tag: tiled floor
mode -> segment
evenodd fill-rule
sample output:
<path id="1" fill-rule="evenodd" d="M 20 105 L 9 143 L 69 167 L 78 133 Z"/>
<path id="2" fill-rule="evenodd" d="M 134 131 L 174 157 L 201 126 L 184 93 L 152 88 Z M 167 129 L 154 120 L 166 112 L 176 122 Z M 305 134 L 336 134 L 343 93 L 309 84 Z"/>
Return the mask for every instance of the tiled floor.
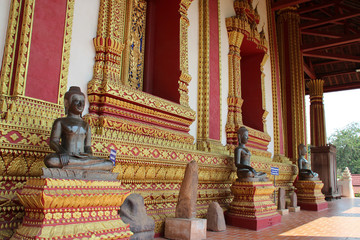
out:
<path id="1" fill-rule="evenodd" d="M 219 240 L 228 239 L 262 239 L 266 240 L 271 239 L 287 240 L 300 239 L 312 239 L 316 240 L 325 239 L 329 239 L 333 240 L 338 239 L 360 239 L 360 198 L 351 199 L 349 198 L 342 198 L 344 199 L 328 202 L 329 208 L 320 212 L 307 211 L 303 210 L 297 213 L 289 213 L 289 215 L 283 216 L 281 224 L 257 232 L 255 231 L 228 226 L 226 231 L 222 232 L 207 232 L 207 239 L 215 239 Z M 165 238 L 157 238 L 157 240 L 163 239 Z"/>

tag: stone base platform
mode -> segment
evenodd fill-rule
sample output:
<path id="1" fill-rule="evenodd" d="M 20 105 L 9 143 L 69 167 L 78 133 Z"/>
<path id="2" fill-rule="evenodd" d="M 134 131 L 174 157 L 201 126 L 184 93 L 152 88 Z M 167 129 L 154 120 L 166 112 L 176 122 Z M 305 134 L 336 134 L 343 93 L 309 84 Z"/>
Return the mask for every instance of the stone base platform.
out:
<path id="1" fill-rule="evenodd" d="M 288 208 L 290 212 L 300 212 L 300 208 L 301 209 L 298 205 L 297 207 L 290 207 Z"/>
<path id="2" fill-rule="evenodd" d="M 118 214 L 120 207 L 125 199 L 130 193 L 122 189 L 120 181 L 112 181 L 78 180 L 45 178 L 43 179 L 29 179 L 23 189 L 18 195 L 21 202 L 25 208 L 25 215 L 22 223 L 11 239 L 129 239 L 133 234 L 130 230 L 129 225 L 124 223 Z"/>
<path id="3" fill-rule="evenodd" d="M 225 212 L 225 218 L 226 224 L 233 226 L 244 228 L 257 231 L 266 228 L 273 226 L 281 223 L 281 215 L 278 214 L 273 216 L 267 217 L 257 218 L 253 219 L 249 218 L 236 216 L 232 215 L 227 212 Z"/>
<path id="4" fill-rule="evenodd" d="M 322 189 L 324 184 L 320 181 L 312 181 L 300 180 L 296 182 L 295 186 L 297 190 L 298 204 L 303 210 L 318 211 L 324 210 L 328 208 L 328 205 L 326 201 L 325 202 L 325 197 L 321 190 Z"/>
<path id="5" fill-rule="evenodd" d="M 278 209 L 277 212 L 282 216 L 289 214 L 289 209 Z"/>
<path id="6" fill-rule="evenodd" d="M 225 215 L 226 224 L 245 228 L 253 230 L 260 230 L 281 223 L 281 216 L 276 212 L 277 208 L 270 198 L 275 188 L 271 182 L 241 182 L 235 181 L 231 187 L 234 198 L 228 210 Z"/>
<path id="7" fill-rule="evenodd" d="M 201 219 L 195 218 L 191 219 L 177 218 L 167 218 L 165 222 L 165 238 L 172 239 L 193 240 L 197 240 L 206 239 L 206 234 L 207 220 L 205 219 Z"/>
<path id="8" fill-rule="evenodd" d="M 321 203 L 298 203 L 301 208 L 301 209 L 311 211 L 320 211 L 328 209 L 328 204 L 327 202 L 323 202 Z"/>

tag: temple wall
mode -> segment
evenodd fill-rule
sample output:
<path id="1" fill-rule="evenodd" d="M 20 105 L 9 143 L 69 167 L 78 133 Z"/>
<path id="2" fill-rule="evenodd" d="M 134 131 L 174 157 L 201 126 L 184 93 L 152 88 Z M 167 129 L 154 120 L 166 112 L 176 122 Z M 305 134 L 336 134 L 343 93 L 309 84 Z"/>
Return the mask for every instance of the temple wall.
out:
<path id="1" fill-rule="evenodd" d="M 263 72 L 265 75 L 265 79 L 264 81 L 265 85 L 264 90 L 265 88 L 265 100 L 266 108 L 269 113 L 266 118 L 267 124 L 267 131 L 270 136 L 272 140 L 269 144 L 268 147 L 268 151 L 274 154 L 274 133 L 273 129 L 274 129 L 273 125 L 274 123 L 273 118 L 272 85 L 271 70 L 271 66 L 270 57 L 269 57 L 265 63 Z M 259 25 L 257 26 L 261 27 L 263 26 L 264 27 L 266 39 L 269 41 L 269 34 L 267 18 L 266 1 L 259 1 L 259 4 L 257 5 L 259 14 L 261 16 Z M 267 54 L 270 56 L 270 48 L 268 48 L 268 50 Z M 262 29 L 258 28 L 259 32 L 260 31 Z"/>
<path id="2" fill-rule="evenodd" d="M 87 83 L 92 79 L 95 54 L 93 39 L 96 35 L 99 8 L 100 0 L 75 0 L 72 39 L 70 53 L 70 60 L 68 82 L 67 86 L 80 86 L 83 92 L 87 94 Z M 88 101 L 86 101 L 85 109 L 83 114 L 88 113 Z"/>
<path id="3" fill-rule="evenodd" d="M 3 57 L 4 48 L 6 36 L 6 32 L 8 23 L 8 20 L 10 5 L 11 0 L 4 0 L 0 1 L 0 64 L 1 64 Z"/>
<path id="4" fill-rule="evenodd" d="M 87 83 L 92 79 L 95 53 L 94 46 L 92 40 L 96 35 L 97 22 L 99 5 L 99 0 L 77 0 L 75 3 L 73 27 L 68 82 L 68 86 L 76 85 L 81 87 L 83 92 L 87 92 Z M 192 78 L 189 87 L 189 104 L 192 110 L 197 111 L 198 72 L 199 42 L 199 0 L 195 0 L 191 5 L 188 11 L 188 16 L 190 21 L 188 45 L 189 49 L 189 72 Z M 220 2 L 221 28 L 221 78 L 222 82 L 221 89 L 221 100 L 222 136 L 221 143 L 226 146 L 226 139 L 225 126 L 227 117 L 228 109 L 226 100 L 228 95 L 228 55 L 229 49 L 228 38 L 225 23 L 225 19 L 235 14 L 233 7 L 233 0 L 225 0 Z M 265 81 L 265 90 L 266 108 L 269 113 L 267 117 L 267 126 L 268 134 L 273 138 L 272 94 L 271 85 L 271 77 L 270 60 L 268 59 L 264 67 Z M 261 17 L 259 26 L 264 26 L 267 36 L 266 9 L 265 2 L 258 3 L 258 10 Z M 190 134 L 196 139 L 197 123 L 196 119 L 190 127 Z M 273 142 L 270 142 L 268 151 L 273 153 Z M 85 109 L 84 114 L 88 113 L 88 101 Z"/>
<path id="5" fill-rule="evenodd" d="M 225 145 L 226 143 L 226 135 L 225 128 L 228 111 L 228 105 L 226 100 L 228 96 L 229 86 L 229 74 L 228 57 L 229 49 L 228 36 L 225 23 L 225 18 L 235 15 L 235 12 L 233 6 L 233 0 L 225 0 L 220 2 L 221 32 L 221 73 L 222 81 L 221 90 L 222 90 L 221 94 L 222 102 L 221 110 L 222 124 L 222 144 Z"/>
<path id="6" fill-rule="evenodd" d="M 195 0 L 190 6 L 188 12 L 190 22 L 189 31 L 188 50 L 189 48 L 189 72 L 192 78 L 192 79 L 189 85 L 189 104 L 191 108 L 195 111 L 197 111 L 198 97 L 197 91 L 198 89 L 198 80 L 199 52 L 198 48 L 199 44 L 199 0 Z M 196 138 L 197 128 L 197 118 L 190 127 L 190 134 Z"/>
<path id="7" fill-rule="evenodd" d="M 198 217 L 204 217 L 209 203 L 217 200 L 224 208 L 232 199 L 229 187 L 236 176 L 234 169 L 231 151 L 225 148 L 226 140 L 225 124 L 228 116 L 229 72 L 229 42 L 225 19 L 235 15 L 233 0 L 220 0 L 220 21 L 221 115 L 221 151 L 200 151 L 196 146 L 198 102 L 200 25 L 199 5 L 201 0 L 183 1 L 184 4 L 191 3 L 189 8 L 182 17 L 182 31 L 184 35 L 184 19 L 188 18 L 190 25 L 187 32 L 188 64 L 188 73 L 192 78 L 188 87 L 189 107 L 182 103 L 174 103 L 115 82 L 108 88 L 88 88 L 88 82 L 103 81 L 95 78 L 93 72 L 96 67 L 93 38 L 101 37 L 97 31 L 98 25 L 99 11 L 100 0 L 76 0 L 73 15 L 69 66 L 65 66 L 69 71 L 63 89 L 75 85 L 80 86 L 84 93 L 88 93 L 93 102 L 107 94 L 114 97 L 107 103 L 116 110 L 120 109 L 129 110 L 129 115 L 113 114 L 99 124 L 96 108 L 90 115 L 88 101 L 84 112 L 92 127 L 92 143 L 94 154 L 108 159 L 110 149 L 116 149 L 118 155 L 115 169 L 126 189 L 139 193 L 144 197 L 148 214 L 156 220 L 156 233 L 162 233 L 164 218 L 173 217 L 178 195 L 186 164 L 194 159 L 199 165 Z M 0 127 L 4 128 L 0 150 L 0 173 L 4 176 L 1 180 L 1 185 L 12 186 L 6 194 L 7 204 L 13 208 L 6 209 L 7 205 L 0 209 L 0 215 L 15 215 L 24 211 L 16 199 L 16 191 L 20 190 L 28 177 L 40 177 L 43 159 L 51 150 L 48 146 L 51 125 L 54 119 L 63 115 L 63 102 L 49 105 L 46 101 L 38 101 L 21 96 L 6 96 L 1 112 Z M 280 175 L 277 179 L 277 186 L 285 186 L 290 190 L 297 168 L 285 161 L 275 161 L 270 156 L 275 150 L 271 139 L 267 153 L 265 150 L 252 154 L 252 167 L 270 174 L 270 166 L 280 167 Z M 271 80 L 270 57 L 264 65 L 264 99 L 267 112 L 267 132 L 273 140 L 272 91 Z M 3 39 L 6 32 L 7 18 L 3 17 L 9 12 L 10 0 L 0 0 L 0 54 L 4 49 Z M 265 1 L 256 2 L 260 18 L 259 28 L 263 26 L 267 37 L 266 10 Z M 19 214 L 14 225 L 0 226 L 0 237 L 4 228 L 8 234 L 22 221 Z M 180 128 L 180 130 L 169 129 L 167 124 Z M 189 134 L 185 131 L 188 123 L 190 127 Z M 141 122 L 143 118 L 155 120 Z M 259 143 L 264 134 L 260 132 Z M 67 19 L 71 19 L 70 11 Z M 109 82 L 115 79 L 105 79 Z M 180 79 L 170 79 L 176 82 Z M 187 74 L 184 67 L 185 79 Z M 184 49 L 181 45 L 180 52 Z M 185 42 L 182 38 L 181 44 Z"/>

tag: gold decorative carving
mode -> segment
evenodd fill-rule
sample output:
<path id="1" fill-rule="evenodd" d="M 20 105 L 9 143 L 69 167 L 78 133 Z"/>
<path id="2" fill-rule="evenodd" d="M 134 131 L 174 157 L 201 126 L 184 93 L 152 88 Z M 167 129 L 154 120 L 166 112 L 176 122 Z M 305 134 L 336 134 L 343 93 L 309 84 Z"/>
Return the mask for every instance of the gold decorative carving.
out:
<path id="1" fill-rule="evenodd" d="M 190 80 L 191 82 L 191 77 L 188 70 L 188 32 L 189 20 L 187 16 L 187 11 L 193 1 L 194 0 L 181 0 L 180 7 L 179 11 L 181 16 L 180 19 L 180 69 L 181 75 L 179 81 L 178 80 L 179 85 L 180 101 L 179 101 L 182 106 L 189 107 L 188 87 Z"/>
<path id="2" fill-rule="evenodd" d="M 269 56 L 266 54 L 264 54 L 264 56 L 260 65 L 261 76 L 261 80 L 262 104 L 262 108 L 264 112 L 262 118 L 264 133 L 268 134 L 267 133 L 267 129 L 266 118 L 269 112 L 267 110 L 266 112 L 266 107 L 265 90 L 265 74 L 263 73 L 264 69 L 264 66 L 267 61 Z M 263 37 L 264 39 L 266 38 L 264 37 Z M 263 31 L 262 33 L 264 34 Z"/>
<path id="3" fill-rule="evenodd" d="M 18 53 L 18 57 L 15 78 L 14 87 L 12 95 L 20 95 L 20 96 L 24 95 L 25 91 L 26 80 L 28 64 L 28 60 L 29 56 L 31 40 L 32 33 L 33 19 L 35 4 L 35 0 L 25 0 L 23 10 L 22 23 L 20 42 Z"/>
<path id="4" fill-rule="evenodd" d="M 75 0 L 67 0 L 66 13 L 65 23 L 64 27 L 64 31 L 63 46 L 62 55 L 60 78 L 59 85 L 58 104 L 63 106 L 64 96 L 67 89 L 67 83 L 69 67 L 70 53 L 70 48 L 72 36 L 72 28 L 74 8 Z"/>
<path id="5" fill-rule="evenodd" d="M 128 62 L 129 66 L 128 73 L 128 79 L 123 79 L 125 82 L 125 84 L 133 88 L 141 90 L 143 89 L 143 79 L 144 63 L 145 41 L 146 19 L 147 0 L 136 0 L 132 2 L 133 6 L 132 10 L 131 15 L 130 39 L 128 41 L 127 45 L 129 49 L 129 55 Z"/>
<path id="6" fill-rule="evenodd" d="M 10 95 L 10 84 L 14 71 L 15 51 L 18 34 L 20 12 L 22 1 L 18 0 L 13 0 L 15 1 L 11 1 L 6 38 L 4 52 L 0 78 L 0 94 L 6 95 Z"/>
<path id="7" fill-rule="evenodd" d="M 265 53 L 267 52 L 267 43 L 264 32 L 258 32 L 257 27 L 260 17 L 255 8 L 253 10 L 252 1 L 242 0 L 236 0 L 234 3 L 234 9 L 237 15 L 226 19 L 226 23 L 229 39 L 229 52 L 228 56 L 229 60 L 229 83 L 228 106 L 228 112 L 227 123 L 225 128 L 227 136 L 227 140 L 228 148 L 231 149 L 237 144 L 237 131 L 239 127 L 243 125 L 241 109 L 243 102 L 241 95 L 241 54 L 240 49 L 244 39 L 255 43 L 258 49 L 260 49 Z M 267 114 L 265 102 L 264 75 L 263 68 L 268 56 L 265 54 L 259 67 L 261 74 L 261 79 L 262 97 L 262 106 L 264 113 L 262 117 L 264 132 L 267 136 L 266 123 L 266 118 Z"/>
<path id="8" fill-rule="evenodd" d="M 97 36 L 94 40 L 94 44 L 96 51 L 94 70 L 93 78 L 89 84 L 99 84 L 103 89 L 108 82 L 114 82 L 115 84 L 119 84 L 121 79 L 122 63 L 122 53 L 124 46 L 125 33 L 126 5 L 127 1 L 123 0 L 118 1 L 114 0 L 101 0 L 100 5 L 98 23 Z"/>
<path id="9" fill-rule="evenodd" d="M 279 41 L 279 46 L 292 46 L 285 49 L 284 47 L 280 48 L 280 65 L 282 86 L 282 109 L 285 114 L 283 116 L 284 143 L 290 142 L 288 141 L 289 131 L 291 131 L 292 146 L 285 146 L 285 155 L 291 158 L 294 163 L 298 155 L 297 145 L 306 143 L 305 132 L 305 120 L 304 105 L 305 85 L 303 75 L 303 61 L 300 49 L 300 31 L 299 29 L 300 17 L 296 7 L 289 7 L 279 11 L 278 21 Z M 286 111 L 289 103 L 291 111 Z M 285 34 L 285 29 L 287 29 L 287 33 Z M 291 126 L 291 130 L 287 129 Z M 287 68 L 289 71 L 285 71 Z"/>
<path id="10" fill-rule="evenodd" d="M 278 54 L 279 54 L 276 47 L 277 43 L 277 39 L 274 35 L 273 29 L 275 28 L 274 20 L 274 14 L 271 9 L 271 0 L 266 0 L 267 14 L 268 31 L 269 43 L 270 54 L 271 68 L 272 90 L 273 114 L 273 132 L 274 154 L 280 154 L 281 145 L 280 147 L 280 138 L 283 139 L 283 136 L 280 136 L 280 128 L 279 123 L 281 120 L 281 111 L 279 114 L 279 99 L 281 99 L 281 92 L 278 87 L 278 82 L 280 85 L 279 67 L 279 63 Z"/>
<path id="11" fill-rule="evenodd" d="M 313 79 L 309 81 L 308 80 L 307 84 L 310 94 L 310 114 L 311 146 L 324 146 L 327 144 L 326 137 L 326 131 L 323 100 L 323 90 L 324 80 L 318 79 Z"/>
<path id="12" fill-rule="evenodd" d="M 120 182 L 116 181 L 104 181 L 56 179 L 46 179 L 29 179 L 24 187 L 18 196 L 26 211 L 23 222 L 14 234 L 13 239 L 64 239 L 68 238 L 73 239 L 81 237 L 81 239 L 126 239 L 133 235 L 129 228 L 129 224 L 125 224 L 120 218 L 118 211 L 125 199 L 131 192 L 123 189 Z"/>
<path id="13" fill-rule="evenodd" d="M 199 55 L 198 100 L 197 139 L 197 149 L 203 151 L 215 152 L 222 153 L 227 153 L 226 149 L 221 143 L 221 134 L 219 139 L 210 139 L 209 136 L 209 113 L 210 107 L 209 103 L 210 93 L 210 65 L 209 67 L 210 59 L 210 36 L 209 3 L 207 0 L 201 0 L 199 9 L 200 19 L 199 37 L 200 41 L 199 46 L 200 51 Z M 221 120 L 217 130 L 221 132 Z M 218 9 L 218 23 L 220 20 L 219 7 Z M 220 37 L 220 23 L 219 26 L 219 32 L 218 36 Z M 221 95 L 219 105 L 221 107 Z M 219 89 L 219 95 L 221 93 L 221 89 Z M 221 49 L 221 46 L 218 47 Z M 220 61 L 219 66 L 220 68 Z"/>

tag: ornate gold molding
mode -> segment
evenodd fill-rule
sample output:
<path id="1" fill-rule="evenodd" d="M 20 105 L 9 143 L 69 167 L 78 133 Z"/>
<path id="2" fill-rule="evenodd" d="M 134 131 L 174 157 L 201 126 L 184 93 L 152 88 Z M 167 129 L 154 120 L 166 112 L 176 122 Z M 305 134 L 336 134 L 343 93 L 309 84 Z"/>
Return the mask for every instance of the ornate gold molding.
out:
<path id="1" fill-rule="evenodd" d="M 291 127 L 291 138 L 292 146 L 286 146 L 285 150 L 285 155 L 291 158 L 295 163 L 297 156 L 297 146 L 302 143 L 306 144 L 305 131 L 305 120 L 304 105 L 305 85 L 303 75 L 303 61 L 300 49 L 300 29 L 299 31 L 300 16 L 294 7 L 288 8 L 279 11 L 278 24 L 279 37 L 280 57 L 281 62 L 280 64 L 282 87 L 282 99 L 284 115 L 283 117 L 284 125 L 284 140 L 285 146 L 289 141 L 289 127 Z M 291 112 L 286 111 L 288 103 L 291 107 Z M 286 87 L 289 80 L 290 82 L 290 89 Z M 288 33 L 284 33 L 286 27 Z M 288 56 L 288 60 L 285 60 L 286 56 Z M 291 75 L 286 75 L 288 71 Z M 285 49 L 285 46 L 291 46 L 289 47 Z M 291 148 L 292 154 L 289 151 Z"/>
<path id="2" fill-rule="evenodd" d="M 229 149 L 232 149 L 237 143 L 237 130 L 243 125 L 242 112 L 241 110 L 244 100 L 241 95 L 242 90 L 241 89 L 241 52 L 240 50 L 244 40 L 252 42 L 256 44 L 256 48 L 261 50 L 264 52 L 264 56 L 258 67 L 261 74 L 261 79 L 259 79 L 261 87 L 262 109 L 264 111 L 261 119 L 263 123 L 264 140 L 269 138 L 266 128 L 266 117 L 268 113 L 266 110 L 265 95 L 265 89 L 263 68 L 268 57 L 266 53 L 268 44 L 265 38 L 265 35 L 263 31 L 259 33 L 257 27 L 260 17 L 255 8 L 253 10 L 252 1 L 236 0 L 234 3 L 234 9 L 237 15 L 226 19 L 226 23 L 229 39 L 229 52 L 228 56 L 229 60 L 229 83 L 228 106 L 228 114 L 226 126 L 227 142 Z M 267 146 L 268 142 L 264 145 Z"/>
<path id="3" fill-rule="evenodd" d="M 67 0 L 66 11 L 66 15 L 64 27 L 63 48 L 62 52 L 62 56 L 61 67 L 59 86 L 58 103 L 59 105 L 63 105 L 64 103 L 63 101 L 65 93 L 67 89 L 67 83 L 69 67 L 70 54 L 70 50 L 72 35 L 73 17 L 75 0 Z"/>
<path id="4" fill-rule="evenodd" d="M 15 1 L 11 1 L 6 38 L 2 65 L 0 79 L 0 94 L 7 95 L 11 95 L 10 91 L 11 81 L 13 75 L 16 68 L 14 68 L 15 55 L 15 51 L 16 45 L 18 38 L 18 29 L 20 25 L 19 21 L 20 17 L 20 12 L 22 1 L 18 0 L 13 0 Z"/>
<path id="5" fill-rule="evenodd" d="M 131 29 L 135 27 L 143 32 L 144 38 L 145 16 L 146 3 L 142 0 L 130 1 L 126 1 L 102 0 L 100 5 L 97 36 L 94 41 L 96 52 L 93 78 L 88 85 L 88 91 L 90 106 L 90 113 L 101 115 L 111 115 L 120 119 L 134 120 L 141 123 L 160 128 L 160 132 L 170 129 L 179 131 L 179 135 L 189 131 L 189 126 L 195 119 L 195 112 L 189 108 L 187 97 L 187 86 L 191 79 L 188 73 L 187 48 L 187 31 L 189 23 L 187 17 L 187 10 L 192 1 L 183 1 L 180 5 L 180 46 L 181 52 L 180 57 L 181 81 L 179 81 L 180 101 L 180 105 L 137 90 L 134 84 L 129 84 L 126 74 L 132 72 L 127 68 L 131 67 L 131 63 L 125 61 L 138 61 L 142 57 L 136 58 L 131 57 L 130 42 L 135 35 Z M 106 47 L 109 42 L 113 43 L 114 47 L 110 48 Z M 101 124 L 98 124 L 93 127 L 102 128 Z M 121 75 L 124 79 L 119 79 Z"/>
<path id="6" fill-rule="evenodd" d="M 245 36 L 242 33 L 235 31 L 228 32 L 229 40 L 229 52 L 228 56 L 229 68 L 229 90 L 227 102 L 228 104 L 228 113 L 226 126 L 227 142 L 228 145 L 236 145 L 237 141 L 237 135 L 235 134 L 239 128 L 243 125 L 241 109 L 243 103 L 243 99 L 241 97 L 241 84 L 239 80 L 241 77 L 241 71 L 240 64 L 241 58 L 240 51 L 240 47 Z"/>
<path id="7" fill-rule="evenodd" d="M 310 95 L 310 118 L 311 146 L 324 146 L 327 144 L 326 135 L 326 129 L 324 112 L 323 97 L 323 90 L 324 80 L 318 79 L 313 79 L 306 83 L 309 89 Z"/>
<path id="8" fill-rule="evenodd" d="M 209 135 L 209 96 L 210 80 L 209 57 L 210 39 L 209 32 L 210 28 L 209 23 L 209 5 L 208 0 L 200 0 L 199 3 L 199 54 L 198 87 L 198 104 L 197 135 L 197 141 L 198 149 L 205 151 L 206 144 L 202 144 L 208 139 Z"/>
<path id="9" fill-rule="evenodd" d="M 269 57 L 269 55 L 268 54 L 264 54 L 264 56 L 260 64 L 261 77 L 261 81 L 262 103 L 262 108 L 264 112 L 262 118 L 264 133 L 268 134 L 267 133 L 267 129 L 266 118 L 269 113 L 266 109 L 266 105 L 265 90 L 265 74 L 263 73 L 264 69 L 264 66 L 267 61 Z"/>
<path id="10" fill-rule="evenodd" d="M 127 19 L 127 34 L 126 32 L 127 39 L 125 43 L 125 47 L 123 61 L 123 67 L 124 65 L 122 80 L 123 84 L 139 90 L 143 89 L 144 56 L 145 50 L 145 40 L 147 0 L 135 0 L 133 1 L 128 1 L 129 6 L 127 11 L 129 15 Z"/>
<path id="11" fill-rule="evenodd" d="M 12 95 L 21 96 L 25 94 L 25 90 L 27 73 L 29 56 L 31 41 L 33 23 L 33 19 L 35 4 L 35 0 L 25 0 L 23 9 L 22 24 L 19 49 L 18 52 L 18 58 L 17 62 L 15 79 L 13 92 Z"/>
<path id="12" fill-rule="evenodd" d="M 180 100 L 180 104 L 184 106 L 189 107 L 188 86 L 191 80 L 191 77 L 189 73 L 188 66 L 188 34 L 189 20 L 187 16 L 187 12 L 193 0 L 181 0 L 180 7 L 179 11 L 181 16 L 180 19 L 180 71 L 181 73 L 179 81 L 178 80 L 179 86 Z"/>
<path id="13" fill-rule="evenodd" d="M 271 68 L 272 89 L 273 121 L 273 134 L 274 150 L 274 154 L 280 154 L 280 138 L 284 139 L 283 136 L 280 136 L 280 128 L 279 123 L 281 120 L 279 114 L 278 98 L 282 99 L 281 98 L 281 90 L 278 95 L 278 81 L 281 81 L 278 78 L 277 72 L 279 72 L 279 61 L 277 56 L 280 54 L 276 50 L 276 36 L 273 36 L 273 31 L 275 28 L 277 26 L 272 23 L 275 21 L 271 7 L 271 0 L 266 0 L 267 14 L 268 31 L 269 43 L 270 54 Z M 281 110 L 281 105 L 280 108 Z"/>
<path id="14" fill-rule="evenodd" d="M 221 142 L 221 115 L 218 130 L 220 134 L 220 139 L 209 139 L 209 132 L 210 128 L 209 124 L 210 98 L 210 23 L 209 0 L 203 0 L 198 3 L 200 4 L 199 11 L 200 21 L 199 34 L 199 52 L 198 91 L 198 103 L 197 136 L 197 150 L 222 153 L 228 152 Z M 218 29 L 219 43 L 220 44 L 220 16 L 219 1 L 218 3 L 218 21 L 219 25 Z M 220 73 L 219 72 L 220 87 L 221 85 L 221 68 L 220 66 L 221 62 L 220 51 L 219 53 L 219 67 Z M 220 100 L 219 105 L 221 113 L 221 88 L 219 88 L 219 92 Z M 221 44 L 218 48 L 221 49 Z"/>

